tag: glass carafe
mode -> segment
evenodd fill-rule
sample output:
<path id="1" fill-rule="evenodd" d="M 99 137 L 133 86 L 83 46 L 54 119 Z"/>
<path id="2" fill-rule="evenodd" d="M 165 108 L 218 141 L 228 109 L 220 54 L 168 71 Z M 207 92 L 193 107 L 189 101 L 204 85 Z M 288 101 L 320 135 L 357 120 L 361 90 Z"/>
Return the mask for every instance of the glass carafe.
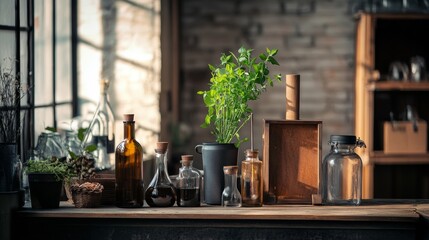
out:
<path id="1" fill-rule="evenodd" d="M 176 201 L 176 191 L 174 186 L 171 181 L 167 171 L 167 154 L 168 142 L 158 142 L 155 150 L 156 164 L 157 169 L 154 176 L 145 192 L 145 199 L 147 204 L 152 207 L 169 207 L 173 206 Z"/>
<path id="2" fill-rule="evenodd" d="M 263 200 L 263 192 L 262 165 L 262 161 L 259 160 L 258 155 L 258 151 L 249 149 L 246 152 L 246 159 L 242 163 L 241 191 L 242 201 L 242 206 L 244 207 L 248 206 L 249 207 L 258 207 L 262 206 Z"/>
<path id="3" fill-rule="evenodd" d="M 200 172 L 192 167 L 193 155 L 182 155 L 181 160 L 182 166 L 179 170 L 178 178 L 177 176 L 176 180 L 177 200 L 177 205 L 181 207 L 193 207 L 200 206 L 200 196 L 201 176 Z"/>
<path id="4" fill-rule="evenodd" d="M 224 166 L 223 171 L 224 169 L 225 187 L 222 194 L 222 200 L 221 202 L 223 207 L 241 207 L 242 203 L 242 200 L 241 195 L 237 187 L 237 180 L 238 166 Z M 205 191 L 207 190 L 206 188 Z"/>
<path id="5" fill-rule="evenodd" d="M 96 170 L 108 170 L 114 168 L 114 163 L 115 141 L 114 122 L 115 124 L 114 115 L 111 106 L 109 102 L 107 92 L 109 85 L 109 81 L 105 80 L 100 80 L 100 97 L 98 105 L 84 138 L 83 143 L 85 145 L 93 145 L 97 146 L 97 150 L 92 153 L 96 160 Z"/>
<path id="6" fill-rule="evenodd" d="M 116 207 L 142 207 L 143 205 L 143 149 L 139 143 L 135 139 L 135 129 L 134 114 L 126 114 L 124 117 L 124 140 L 117 146 L 115 155 L 116 167 L 115 171 L 116 181 L 115 187 L 116 197 Z"/>
<path id="7" fill-rule="evenodd" d="M 365 145 L 363 141 L 357 140 L 355 136 L 341 135 L 331 135 L 330 140 L 331 149 L 330 151 L 323 160 L 322 167 L 322 174 L 323 178 L 322 183 L 322 199 L 324 204 L 331 205 L 358 205 L 361 203 L 362 187 L 362 160 L 354 151 L 356 147 L 364 147 Z"/>

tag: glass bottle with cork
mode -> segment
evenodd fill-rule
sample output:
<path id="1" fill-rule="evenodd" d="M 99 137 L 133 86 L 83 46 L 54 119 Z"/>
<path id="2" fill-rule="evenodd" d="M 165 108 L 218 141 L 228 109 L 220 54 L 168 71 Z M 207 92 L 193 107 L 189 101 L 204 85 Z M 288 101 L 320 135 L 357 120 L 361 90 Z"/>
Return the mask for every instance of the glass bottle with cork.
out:
<path id="1" fill-rule="evenodd" d="M 174 205 L 176 201 L 176 191 L 174 186 L 168 174 L 167 167 L 167 154 L 168 142 L 158 142 L 155 150 L 156 166 L 156 171 L 154 176 L 145 192 L 145 199 L 148 205 L 152 207 L 170 207 Z"/>
<path id="2" fill-rule="evenodd" d="M 96 167 L 97 171 L 114 169 L 114 163 L 115 141 L 115 132 L 114 125 L 115 121 L 113 111 L 110 104 L 108 97 L 107 92 L 109 85 L 109 81 L 104 79 L 100 81 L 100 95 L 99 102 L 93 117 L 89 125 L 88 130 L 85 135 L 83 142 L 84 145 L 93 145 L 97 146 L 97 150 L 93 152 L 93 154 L 96 160 Z"/>
<path id="3" fill-rule="evenodd" d="M 134 114 L 124 114 L 124 140 L 117 146 L 115 155 L 116 167 L 115 171 L 116 179 L 115 189 L 116 195 L 116 206 L 119 207 L 131 208 L 136 207 L 143 207 L 143 196 L 143 147 L 135 140 L 135 127 Z"/>
<path id="4" fill-rule="evenodd" d="M 200 172 L 192 167 L 193 155 L 182 155 L 181 158 L 182 167 L 179 169 L 179 173 L 176 179 L 177 201 L 177 205 L 181 207 L 195 207 L 200 206 L 200 196 L 201 176 Z"/>
<path id="5" fill-rule="evenodd" d="M 244 207 L 261 207 L 263 204 L 263 195 L 262 162 L 258 157 L 258 150 L 253 149 L 253 114 L 251 114 L 251 149 L 247 149 L 245 152 L 246 158 L 242 163 L 241 167 L 242 167 L 241 187 L 242 205 Z"/>

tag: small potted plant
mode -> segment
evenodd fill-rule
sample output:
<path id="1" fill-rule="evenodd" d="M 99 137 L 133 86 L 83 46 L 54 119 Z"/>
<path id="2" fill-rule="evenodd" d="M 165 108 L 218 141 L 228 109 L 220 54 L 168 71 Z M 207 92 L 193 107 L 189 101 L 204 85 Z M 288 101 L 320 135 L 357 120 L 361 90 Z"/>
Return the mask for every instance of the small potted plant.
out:
<path id="1" fill-rule="evenodd" d="M 104 188 L 100 183 L 92 180 L 95 175 L 95 159 L 90 154 L 98 148 L 94 145 L 88 145 L 83 148 L 82 141 L 85 135 L 86 129 L 80 128 L 77 133 L 78 143 L 76 146 L 81 146 L 73 152 L 69 148 L 69 155 L 68 164 L 71 171 L 77 176 L 75 180 L 70 182 L 69 186 L 66 187 L 66 191 L 69 199 L 71 198 L 76 207 L 81 208 L 91 208 L 100 206 L 102 193 Z"/>
<path id="2" fill-rule="evenodd" d="M 228 54 L 222 54 L 220 59 L 221 63 L 218 67 L 208 65 L 211 72 L 210 86 L 209 90 L 201 91 L 197 92 L 203 97 L 204 103 L 208 110 L 208 112 L 201 127 L 205 128 L 212 127 L 211 133 L 216 137 L 216 143 L 206 143 L 196 146 L 196 152 L 202 154 L 204 174 L 205 189 L 209 189 L 212 191 L 205 191 L 205 201 L 209 204 L 220 204 L 223 187 L 223 166 L 228 165 L 237 165 L 238 146 L 248 138 L 241 138 L 239 134 L 240 129 L 249 121 L 252 110 L 247 103 L 253 100 L 257 100 L 261 93 L 265 91 L 267 86 L 272 86 L 274 79 L 281 81 L 281 74 L 271 76 L 268 68 L 268 64 L 279 65 L 274 57 L 279 51 L 267 49 L 265 53 L 260 54 L 258 58 L 252 56 L 252 49 L 248 49 L 241 47 L 238 51 L 238 56 L 231 52 Z"/>
<path id="3" fill-rule="evenodd" d="M 25 171 L 28 175 L 29 184 L 31 196 L 31 200 L 32 208 L 36 209 L 55 208 L 59 207 L 61 192 L 63 186 L 63 182 L 68 180 L 75 175 L 70 170 L 68 164 L 55 158 L 48 160 L 31 160 L 26 163 Z"/>

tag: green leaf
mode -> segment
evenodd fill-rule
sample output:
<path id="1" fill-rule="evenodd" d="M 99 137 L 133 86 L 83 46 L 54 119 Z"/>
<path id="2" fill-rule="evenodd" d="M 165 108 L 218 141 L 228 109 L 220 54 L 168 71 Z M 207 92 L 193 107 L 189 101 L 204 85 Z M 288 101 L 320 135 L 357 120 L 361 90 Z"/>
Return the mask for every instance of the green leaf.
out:
<path id="1" fill-rule="evenodd" d="M 52 127 L 46 127 L 45 130 L 53 132 L 57 132 L 56 128 Z"/>
<path id="2" fill-rule="evenodd" d="M 73 153 L 75 152 L 69 151 L 68 151 L 72 159 L 76 159 L 77 158 L 77 154 Z"/>
<path id="3" fill-rule="evenodd" d="M 84 139 L 86 132 L 88 129 L 89 128 L 80 128 L 78 129 L 78 133 L 77 135 L 78 139 L 82 142 Z"/>
<path id="4" fill-rule="evenodd" d="M 198 91 L 197 93 L 198 95 L 202 95 L 206 92 L 204 91 Z"/>
<path id="5" fill-rule="evenodd" d="M 268 56 L 268 60 L 271 64 L 275 65 L 279 65 L 279 64 L 274 58 L 270 56 L 269 58 Z"/>
<path id="6" fill-rule="evenodd" d="M 89 153 L 95 151 L 97 148 L 97 146 L 92 144 L 90 145 L 89 145 L 85 147 L 85 151 Z"/>
<path id="7" fill-rule="evenodd" d="M 216 69 L 213 65 L 209 64 L 208 63 L 209 69 L 213 72 L 217 71 L 216 70 Z"/>

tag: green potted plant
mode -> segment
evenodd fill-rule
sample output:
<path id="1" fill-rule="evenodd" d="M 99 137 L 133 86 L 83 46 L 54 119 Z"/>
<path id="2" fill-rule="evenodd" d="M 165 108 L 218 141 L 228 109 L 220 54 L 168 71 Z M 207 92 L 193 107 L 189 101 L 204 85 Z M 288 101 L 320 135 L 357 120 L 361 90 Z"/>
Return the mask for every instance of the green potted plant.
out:
<path id="1" fill-rule="evenodd" d="M 211 72 L 211 77 L 208 90 L 198 92 L 203 98 L 204 103 L 208 110 L 205 120 L 201 127 L 205 128 L 212 127 L 211 133 L 216 137 L 216 143 L 205 143 L 196 146 L 196 152 L 202 154 L 203 164 L 205 189 L 210 189 L 210 191 L 205 191 L 205 201 L 209 204 L 220 204 L 224 184 L 223 173 L 223 166 L 237 164 L 237 158 L 238 148 L 242 142 L 247 141 L 247 138 L 241 138 L 239 134 L 240 129 L 249 121 L 252 110 L 248 104 L 250 101 L 257 100 L 261 93 L 265 91 L 267 86 L 272 86 L 274 79 L 281 81 L 281 74 L 271 76 L 267 65 L 279 65 L 274 57 L 278 51 L 268 49 L 257 57 L 252 57 L 253 50 L 242 47 L 238 50 L 238 56 L 231 52 L 228 54 L 222 54 L 220 60 L 221 62 L 219 66 L 208 65 Z"/>
<path id="2" fill-rule="evenodd" d="M 54 208 L 58 208 L 64 180 L 67 181 L 75 175 L 70 170 L 68 164 L 55 158 L 48 160 L 31 160 L 27 162 L 25 169 L 26 174 L 28 174 L 29 186 L 30 188 L 32 208 L 37 209 Z"/>
<path id="3" fill-rule="evenodd" d="M 86 145 L 84 148 L 82 143 L 87 129 L 85 128 L 80 128 L 77 133 L 77 140 L 74 136 L 72 131 L 67 133 L 68 139 L 67 144 L 69 156 L 68 162 L 69 170 L 76 175 L 76 178 L 72 181 L 66 184 L 66 189 L 67 197 L 72 200 L 76 207 L 80 208 L 95 207 L 100 206 L 102 193 L 104 188 L 103 185 L 93 179 L 95 175 L 95 160 L 91 153 L 97 149 L 97 146 L 93 145 Z"/>

